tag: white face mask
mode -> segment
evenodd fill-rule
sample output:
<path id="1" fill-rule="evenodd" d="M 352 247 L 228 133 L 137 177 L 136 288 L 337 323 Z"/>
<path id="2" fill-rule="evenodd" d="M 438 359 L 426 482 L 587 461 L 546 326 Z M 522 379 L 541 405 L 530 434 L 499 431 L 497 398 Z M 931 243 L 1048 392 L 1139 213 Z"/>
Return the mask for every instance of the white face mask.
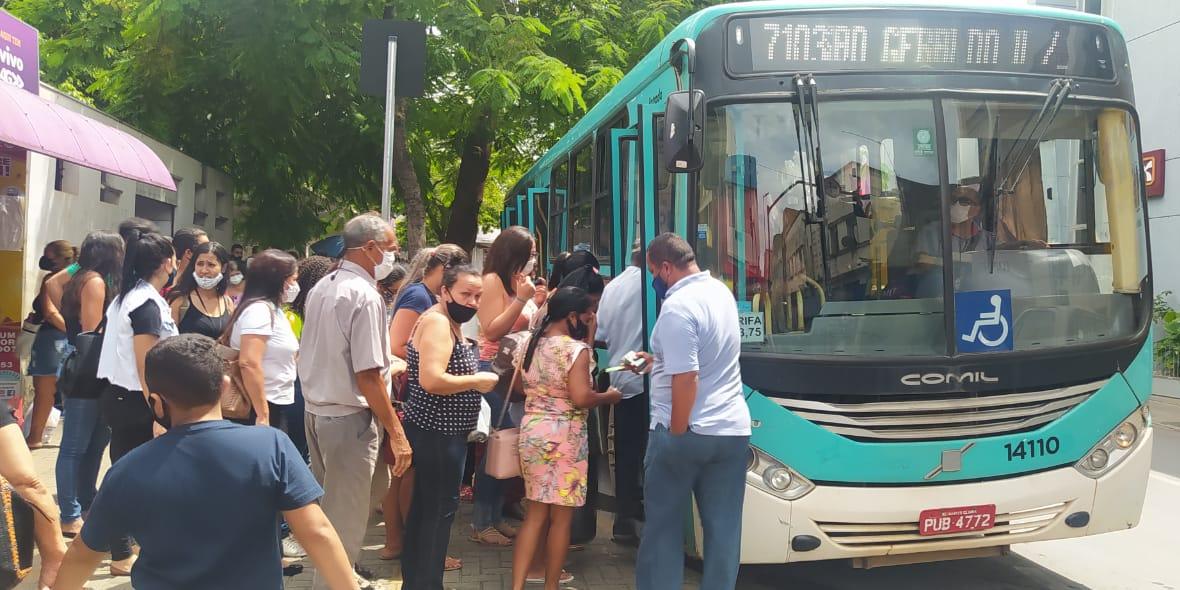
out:
<path id="1" fill-rule="evenodd" d="M 285 286 L 282 298 L 282 302 L 288 304 L 292 303 L 298 296 L 300 292 L 300 286 L 297 282 L 293 282 Z"/>
<path id="2" fill-rule="evenodd" d="M 228 279 L 231 285 L 238 285 L 242 283 L 244 279 L 244 275 L 238 274 L 234 274 L 236 275 L 231 275 Z"/>
<path id="3" fill-rule="evenodd" d="M 950 219 L 952 223 L 963 223 L 968 219 L 971 206 L 955 204 L 950 209 Z"/>
<path id="4" fill-rule="evenodd" d="M 209 290 L 213 289 L 219 285 L 224 276 L 220 273 L 212 277 L 203 277 L 194 272 L 193 275 L 197 285 L 199 288 Z"/>
<path id="5" fill-rule="evenodd" d="M 527 276 L 527 275 L 531 275 L 536 265 L 536 259 L 531 257 L 523 268 L 521 273 Z"/>
<path id="6" fill-rule="evenodd" d="M 396 263 L 396 253 L 389 251 L 384 251 L 383 254 L 382 261 L 376 264 L 373 271 L 375 280 L 380 281 L 389 276 L 393 269 Z"/>

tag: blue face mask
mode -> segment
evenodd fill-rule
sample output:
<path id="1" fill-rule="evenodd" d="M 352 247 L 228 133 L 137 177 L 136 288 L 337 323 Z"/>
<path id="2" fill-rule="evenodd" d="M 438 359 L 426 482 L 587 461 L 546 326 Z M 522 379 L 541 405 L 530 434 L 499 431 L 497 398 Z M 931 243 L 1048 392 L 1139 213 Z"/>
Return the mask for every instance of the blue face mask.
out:
<path id="1" fill-rule="evenodd" d="M 666 298 L 669 286 L 661 277 L 657 275 L 652 279 L 652 286 L 658 301 L 662 301 Z"/>

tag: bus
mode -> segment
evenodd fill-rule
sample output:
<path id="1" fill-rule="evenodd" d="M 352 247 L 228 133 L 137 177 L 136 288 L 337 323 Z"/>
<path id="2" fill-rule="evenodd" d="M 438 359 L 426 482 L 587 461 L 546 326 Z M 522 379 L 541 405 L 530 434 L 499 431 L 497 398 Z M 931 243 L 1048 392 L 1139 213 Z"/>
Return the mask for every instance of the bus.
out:
<path id="1" fill-rule="evenodd" d="M 731 287 L 741 324 L 741 369 L 753 422 L 743 520 L 742 563 L 772 563 L 848 558 L 858 568 L 1006 553 L 1010 544 L 1092 535 L 1137 526 L 1151 462 L 1152 290 L 1139 130 L 1125 40 L 1117 23 L 1094 15 L 1018 4 L 774 0 L 713 6 L 687 17 L 530 168 L 508 196 L 501 223 L 529 227 L 544 261 L 565 250 L 587 249 L 599 256 L 607 278 L 628 265 L 631 251 L 667 231 L 688 239 L 701 267 Z M 610 507 L 610 424 L 599 415 L 594 438 L 597 507 Z M 686 516 L 686 553 L 700 557 L 703 541 L 696 510 Z M 639 300 L 649 334 L 660 306 L 649 285 Z"/>

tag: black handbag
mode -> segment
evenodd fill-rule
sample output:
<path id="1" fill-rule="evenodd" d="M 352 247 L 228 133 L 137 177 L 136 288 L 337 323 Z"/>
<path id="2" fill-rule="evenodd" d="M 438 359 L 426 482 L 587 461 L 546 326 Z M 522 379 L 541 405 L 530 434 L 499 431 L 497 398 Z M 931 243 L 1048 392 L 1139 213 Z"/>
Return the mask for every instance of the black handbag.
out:
<path id="1" fill-rule="evenodd" d="M 80 333 L 75 337 L 74 350 L 64 359 L 57 385 L 58 393 L 65 397 L 92 399 L 98 397 L 106 386 L 105 380 L 97 378 L 97 373 L 104 336 L 106 316 L 94 331 Z"/>
<path id="2" fill-rule="evenodd" d="M 32 568 L 34 533 L 34 512 L 31 506 L 15 493 L 7 481 L 0 479 L 0 590 L 9 590 L 16 587 L 30 572 Z"/>

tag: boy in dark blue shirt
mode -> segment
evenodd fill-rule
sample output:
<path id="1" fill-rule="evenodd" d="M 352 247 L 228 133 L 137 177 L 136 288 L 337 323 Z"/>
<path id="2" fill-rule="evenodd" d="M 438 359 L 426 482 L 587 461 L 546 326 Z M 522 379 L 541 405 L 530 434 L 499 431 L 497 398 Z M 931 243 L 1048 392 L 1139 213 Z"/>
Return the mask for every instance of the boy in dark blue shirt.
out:
<path id="1" fill-rule="evenodd" d="M 147 354 L 144 372 L 153 412 L 169 431 L 129 453 L 108 472 L 81 533 L 69 549 L 55 588 L 69 590 L 80 589 L 101 561 L 112 540 L 128 534 L 137 540 L 142 550 L 132 572 L 132 585 L 139 590 L 167 589 L 279 589 L 283 588 L 278 523 L 280 513 L 332 589 L 357 589 L 357 581 L 339 539 L 317 503 L 323 492 L 287 436 L 277 429 L 239 426 L 222 419 L 219 400 L 222 388 L 229 386 L 214 341 L 204 336 L 188 334 L 159 341 Z"/>

